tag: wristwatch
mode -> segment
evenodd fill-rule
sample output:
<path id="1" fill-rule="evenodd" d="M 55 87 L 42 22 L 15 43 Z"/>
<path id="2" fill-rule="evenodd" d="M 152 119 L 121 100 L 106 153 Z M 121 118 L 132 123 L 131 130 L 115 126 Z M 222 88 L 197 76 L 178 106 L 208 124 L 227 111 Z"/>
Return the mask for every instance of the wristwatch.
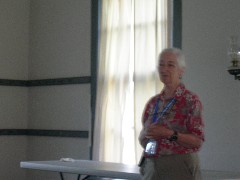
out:
<path id="1" fill-rule="evenodd" d="M 168 139 L 171 141 L 177 141 L 178 137 L 178 132 L 176 131 L 174 131 L 173 135 Z"/>

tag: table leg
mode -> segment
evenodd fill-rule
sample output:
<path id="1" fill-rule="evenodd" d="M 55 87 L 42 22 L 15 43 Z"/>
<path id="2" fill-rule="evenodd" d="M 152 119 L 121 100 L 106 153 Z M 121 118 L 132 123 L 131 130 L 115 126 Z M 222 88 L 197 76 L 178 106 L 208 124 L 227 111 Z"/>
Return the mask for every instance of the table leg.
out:
<path id="1" fill-rule="evenodd" d="M 63 174 L 64 173 L 60 172 L 60 176 L 61 180 L 64 180 Z"/>
<path id="2" fill-rule="evenodd" d="M 61 180 L 64 180 L 63 174 L 64 173 L 60 172 L 60 176 Z M 78 174 L 77 180 L 80 180 L 81 176 L 81 174 Z M 90 176 L 86 176 L 84 179 L 87 177 L 88 177 Z"/>
<path id="3" fill-rule="evenodd" d="M 90 175 L 85 176 L 82 180 L 87 180 L 89 177 L 92 177 Z M 80 180 L 79 178 L 78 180 Z M 79 177 L 80 178 L 80 177 Z"/>

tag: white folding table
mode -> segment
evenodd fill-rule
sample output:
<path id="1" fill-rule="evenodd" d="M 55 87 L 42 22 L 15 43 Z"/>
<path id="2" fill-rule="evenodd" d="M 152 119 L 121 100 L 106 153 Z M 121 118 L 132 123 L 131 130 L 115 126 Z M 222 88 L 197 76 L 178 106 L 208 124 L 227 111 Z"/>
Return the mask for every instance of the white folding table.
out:
<path id="1" fill-rule="evenodd" d="M 51 161 L 29 161 L 21 162 L 19 167 L 23 168 L 39 170 L 52 171 L 59 172 L 62 180 L 64 179 L 62 173 L 78 174 L 78 178 L 79 180 L 82 175 L 92 176 L 103 177 L 112 178 L 123 179 L 140 180 L 141 176 L 139 172 L 139 167 L 136 165 L 130 165 L 118 163 L 103 162 L 88 160 L 84 160 L 62 161 L 55 160 Z"/>
<path id="2" fill-rule="evenodd" d="M 66 161 L 68 162 L 62 161 L 54 160 L 52 161 L 26 161 L 20 163 L 20 167 L 23 168 L 39 170 L 52 171 L 59 172 L 60 174 L 61 180 L 64 180 L 63 173 L 78 174 L 77 180 L 79 180 L 82 175 L 85 175 L 84 179 L 87 179 L 87 177 L 92 176 L 109 178 L 124 179 L 137 180 L 141 180 L 141 176 L 139 172 L 139 167 L 136 165 L 130 165 L 118 163 L 103 162 L 88 160 L 80 160 Z M 206 170 L 202 170 L 202 179 L 205 180 L 240 180 L 240 172 L 230 172 L 220 171 Z"/>

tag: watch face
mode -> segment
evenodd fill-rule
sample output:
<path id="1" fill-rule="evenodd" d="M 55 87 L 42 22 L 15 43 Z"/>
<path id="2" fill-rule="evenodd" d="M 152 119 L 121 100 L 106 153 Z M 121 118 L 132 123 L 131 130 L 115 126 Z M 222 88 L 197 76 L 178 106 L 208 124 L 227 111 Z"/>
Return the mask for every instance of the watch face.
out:
<path id="1" fill-rule="evenodd" d="M 177 135 L 173 135 L 171 139 L 173 140 L 171 141 L 176 141 L 177 139 Z"/>
<path id="2" fill-rule="evenodd" d="M 171 136 L 170 141 L 177 141 L 178 137 L 178 133 L 177 132 L 173 132 L 175 133 Z"/>

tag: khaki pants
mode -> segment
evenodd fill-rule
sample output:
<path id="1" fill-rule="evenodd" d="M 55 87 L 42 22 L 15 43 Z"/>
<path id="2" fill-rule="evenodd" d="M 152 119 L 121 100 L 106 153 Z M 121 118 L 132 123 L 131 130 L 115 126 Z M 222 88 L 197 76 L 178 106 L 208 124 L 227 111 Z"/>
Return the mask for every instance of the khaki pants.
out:
<path id="1" fill-rule="evenodd" d="M 146 157 L 145 162 L 141 168 L 141 172 L 143 173 L 143 177 L 142 180 L 201 180 L 201 173 L 200 169 L 199 160 L 197 153 L 190 153 L 192 154 L 174 155 L 170 155 L 162 156 L 158 158 L 147 158 Z"/>

